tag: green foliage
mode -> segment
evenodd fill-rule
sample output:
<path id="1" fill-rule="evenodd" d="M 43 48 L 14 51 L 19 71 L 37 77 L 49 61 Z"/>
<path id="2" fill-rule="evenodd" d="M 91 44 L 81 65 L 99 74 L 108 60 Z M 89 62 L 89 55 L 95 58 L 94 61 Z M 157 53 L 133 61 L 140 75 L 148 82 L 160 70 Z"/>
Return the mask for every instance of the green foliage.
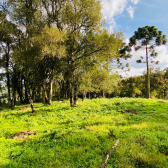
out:
<path id="1" fill-rule="evenodd" d="M 42 32 L 40 35 L 33 37 L 32 40 L 36 45 L 40 45 L 41 51 L 42 49 L 41 59 L 45 56 L 61 58 L 62 57 L 65 55 L 65 46 L 63 45 L 64 39 L 65 41 L 65 36 L 63 32 L 61 32 L 57 29 L 55 27 L 51 27 L 45 26 Z"/>
<path id="2" fill-rule="evenodd" d="M 145 97 L 146 92 L 146 88 L 145 83 L 146 73 L 143 74 L 145 75 L 135 77 L 131 77 L 127 78 L 121 80 L 119 84 L 118 91 L 117 95 L 123 97 Z M 150 86 L 151 92 L 151 96 L 152 98 L 156 98 L 167 99 L 167 95 L 168 87 L 167 89 L 168 82 L 167 69 L 162 70 L 162 71 L 159 69 L 151 69 L 151 75 L 150 79 L 151 87 Z"/>
<path id="3" fill-rule="evenodd" d="M 84 167 L 99 167 L 104 161 L 107 154 L 116 141 L 109 133 L 112 132 L 120 142 L 108 162 L 107 167 L 118 167 L 122 168 L 129 167 L 133 168 L 140 167 L 167 167 L 168 159 L 167 155 L 168 151 L 167 133 L 168 129 L 167 124 L 168 115 L 165 111 L 168 107 L 168 101 L 162 101 L 142 99 L 114 98 L 116 99 L 99 99 L 87 100 L 84 102 L 80 102 L 78 107 L 74 108 L 70 108 L 67 101 L 57 102 L 53 102 L 53 106 L 43 105 L 40 103 L 36 104 L 36 112 L 32 113 L 30 108 L 26 105 L 17 105 L 15 110 L 10 110 L 5 108 L 1 109 L 0 117 L 1 119 L 0 142 L 0 167 L 4 168 L 11 167 L 33 167 L 31 168 L 46 167 Z M 36 130 L 36 135 L 26 135 L 26 137 L 22 139 L 11 139 L 15 134 L 24 130 Z M 125 110 L 136 111 L 138 114 L 127 113 Z"/>
<path id="4" fill-rule="evenodd" d="M 52 89 L 53 81 L 59 81 L 54 88 L 58 95 L 64 97 L 65 94 L 73 100 L 79 92 L 85 92 L 99 90 L 105 90 L 105 92 L 112 92 L 114 86 L 116 86 L 116 80 L 113 81 L 110 72 L 112 62 L 119 58 L 119 50 L 122 46 L 123 34 L 122 32 L 111 33 L 106 29 L 102 27 L 101 1 L 97 0 L 69 0 L 65 1 L 51 0 L 30 0 L 26 1 L 18 0 L 15 1 L 9 0 L 7 2 L 10 9 L 8 10 L 9 16 L 14 24 L 12 24 L 20 29 L 17 32 L 15 46 L 11 52 L 11 58 L 14 69 L 12 77 L 13 85 L 13 95 L 16 100 L 16 93 L 18 93 L 21 100 L 25 99 L 26 104 L 27 103 L 39 94 L 38 99 L 43 99 L 44 103 L 48 97 L 51 101 L 52 93 Z M 99 75 L 99 79 L 104 79 L 100 83 L 97 79 L 95 86 L 90 86 L 90 82 L 81 77 L 90 73 L 91 70 L 93 75 L 95 68 Z M 60 81 L 57 77 L 62 75 L 63 77 Z M 87 84 L 88 85 L 81 84 L 84 79 Z M 109 84 L 105 87 L 105 80 Z M 106 70 L 102 73 L 101 69 L 108 69 Z M 90 80 L 93 81 L 93 79 L 90 75 Z M 4 15 L 0 15 L 1 19 Z M 43 91 L 43 98 L 42 98 L 42 89 Z M 112 85 L 110 81 L 114 83 Z"/>
<path id="5" fill-rule="evenodd" d="M 144 84 L 145 82 L 145 74 L 144 76 L 132 77 L 124 79 L 122 79 L 118 90 L 119 90 L 118 96 L 125 97 L 145 97 L 146 89 Z"/>
<path id="6" fill-rule="evenodd" d="M 111 94 L 114 90 L 118 83 L 118 75 L 112 73 L 110 69 L 92 69 L 92 71 L 84 72 L 85 73 L 80 73 L 79 93 L 87 94 L 85 93 L 89 92 L 93 92 L 98 94 L 99 95 L 101 94 L 104 98 L 106 93 Z M 102 91 L 104 94 L 103 96 L 101 93 Z"/>

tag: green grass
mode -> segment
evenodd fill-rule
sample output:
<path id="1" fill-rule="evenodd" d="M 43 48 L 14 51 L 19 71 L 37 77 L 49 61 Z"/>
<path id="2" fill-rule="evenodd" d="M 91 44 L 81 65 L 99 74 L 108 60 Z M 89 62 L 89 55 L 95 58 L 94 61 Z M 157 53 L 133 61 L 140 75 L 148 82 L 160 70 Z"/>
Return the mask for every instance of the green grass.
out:
<path id="1" fill-rule="evenodd" d="M 83 102 L 79 102 L 79 106 L 74 108 L 69 108 L 69 102 L 53 102 L 52 106 L 35 103 L 36 111 L 32 113 L 29 105 L 17 105 L 14 111 L 6 108 L 0 107 L 0 168 L 98 168 L 104 161 L 107 154 L 116 141 L 114 137 L 110 136 L 109 132 L 112 132 L 120 141 L 116 149 L 113 153 L 107 164 L 106 168 L 168 168 L 168 101 L 126 98 L 116 98 L 112 99 L 100 99 L 86 100 Z M 24 139 L 11 139 L 15 134 L 24 130 L 36 130 L 36 135 L 32 135 L 28 136 Z M 130 110 L 138 112 L 138 115 L 125 112 L 125 110 Z"/>

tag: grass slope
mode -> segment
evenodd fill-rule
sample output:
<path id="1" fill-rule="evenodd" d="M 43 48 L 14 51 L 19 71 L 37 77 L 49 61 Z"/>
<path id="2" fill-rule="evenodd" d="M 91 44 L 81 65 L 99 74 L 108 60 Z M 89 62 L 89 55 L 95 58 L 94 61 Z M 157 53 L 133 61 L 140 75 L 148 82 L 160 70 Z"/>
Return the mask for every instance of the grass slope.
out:
<path id="1" fill-rule="evenodd" d="M 83 168 L 98 168 L 104 161 L 108 152 L 115 143 L 117 138 L 120 142 L 107 164 L 107 168 L 164 168 L 168 168 L 168 102 L 164 101 L 140 99 L 126 98 L 116 98 L 112 99 L 101 99 L 85 100 L 84 102 L 80 102 L 78 107 L 72 108 L 69 107 L 69 102 L 53 102 L 53 106 L 44 105 L 40 103 L 35 103 L 36 112 L 32 113 L 28 105 L 24 105 L 16 106 L 15 110 L 6 109 L 1 107 L 0 112 L 0 167 L 3 168 Z M 25 130 L 36 131 L 36 135 L 33 134 L 20 139 L 15 139 L 11 138 L 17 133 Z M 129 111 L 138 112 L 138 114 L 130 114 Z"/>

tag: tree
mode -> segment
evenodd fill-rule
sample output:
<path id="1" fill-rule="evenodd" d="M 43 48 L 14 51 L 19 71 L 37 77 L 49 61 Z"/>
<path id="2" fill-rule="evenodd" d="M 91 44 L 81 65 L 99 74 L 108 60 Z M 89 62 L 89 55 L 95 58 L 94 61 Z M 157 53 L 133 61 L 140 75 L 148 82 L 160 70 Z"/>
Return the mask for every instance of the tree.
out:
<path id="1" fill-rule="evenodd" d="M 35 37 L 34 40 L 35 44 L 40 46 L 41 50 L 40 59 L 44 66 L 42 67 L 43 77 L 43 85 L 45 85 L 45 81 L 48 75 L 49 77 L 49 85 L 48 104 L 52 105 L 51 104 L 52 98 L 52 94 L 53 90 L 52 88 L 53 84 L 54 72 L 58 74 L 61 70 L 61 58 L 65 56 L 65 47 L 64 43 L 65 37 L 64 33 L 59 31 L 59 30 L 54 27 L 50 26 L 51 27 L 45 26 L 40 35 Z M 43 91 L 45 92 L 45 86 L 43 86 Z M 47 66 L 45 65 L 44 64 L 44 63 L 48 65 Z M 45 94 L 45 93 L 43 93 L 43 97 Z M 41 74 L 40 71 L 39 73 Z M 45 60 L 42 60 L 43 59 Z M 44 101 L 44 98 L 43 99 Z"/>
<path id="2" fill-rule="evenodd" d="M 168 70 L 166 67 L 164 70 L 160 70 L 160 68 L 158 68 L 152 71 L 151 72 L 151 96 L 163 99 L 166 99 L 167 95 L 168 85 Z"/>
<path id="3" fill-rule="evenodd" d="M 17 30 L 16 25 L 6 19 L 6 14 L 2 11 L 0 11 L 0 47 L 2 55 L 3 55 L 2 58 L 0 58 L 1 65 L 4 65 L 6 76 L 8 92 L 8 102 L 9 108 L 11 105 L 11 80 L 10 73 L 12 69 L 11 64 L 11 55 L 12 49 L 15 44 L 16 40 L 16 35 L 18 31 L 18 28 Z"/>
<path id="4" fill-rule="evenodd" d="M 31 39 L 32 37 L 40 32 L 42 27 L 42 21 L 41 14 L 39 10 L 39 1 L 37 0 L 28 0 L 24 1 L 20 0 L 12 1 L 13 0 L 8 0 L 8 4 L 11 8 L 10 9 L 10 17 L 15 23 L 20 30 L 18 34 L 18 38 L 17 45 L 14 50 L 13 59 L 14 64 L 17 64 L 17 70 L 21 72 L 21 93 L 22 91 L 22 81 L 24 81 L 25 99 L 25 103 L 30 103 L 31 105 L 32 111 L 34 111 L 33 99 L 32 98 L 31 89 L 30 91 L 32 85 L 30 84 L 34 84 L 35 80 L 32 79 L 33 75 L 33 71 L 35 70 L 35 66 L 38 60 L 37 57 L 39 54 L 39 46 L 37 46 L 33 45 Z"/>
<path id="5" fill-rule="evenodd" d="M 78 75 L 79 81 L 79 86 L 78 90 L 80 94 L 83 94 L 83 101 L 86 97 L 87 92 L 89 94 L 89 98 L 91 98 L 91 93 L 93 97 L 93 93 L 94 95 L 94 97 L 100 97 L 100 96 L 105 98 L 107 93 L 108 95 L 110 94 L 114 91 L 114 87 L 116 87 L 118 83 L 118 77 L 117 75 L 112 73 L 112 69 L 106 67 L 102 68 L 102 63 L 96 66 L 91 66 L 91 63 L 90 66 L 84 67 L 87 69 L 82 69 Z M 105 66 L 104 64 L 103 66 Z"/>
<path id="6" fill-rule="evenodd" d="M 110 61 L 118 57 L 118 50 L 121 46 L 122 41 L 121 37 L 120 37 L 115 34 L 110 34 L 106 29 L 102 29 L 101 12 L 101 8 L 100 1 L 94 0 L 83 0 L 81 1 L 77 0 L 71 1 L 73 0 L 67 0 L 66 3 L 66 8 L 63 15 L 66 28 L 65 30 L 67 38 L 66 43 L 66 53 L 67 51 L 66 59 L 67 75 L 69 83 L 70 89 L 70 102 L 71 106 L 75 105 L 77 101 L 77 97 L 78 91 L 79 86 L 78 75 L 81 69 L 86 66 L 85 62 L 92 62 L 94 66 L 108 60 Z"/>
<path id="7" fill-rule="evenodd" d="M 145 48 L 146 52 L 146 62 L 145 60 L 147 71 L 147 77 L 146 81 L 147 89 L 147 98 L 150 98 L 150 77 L 149 60 L 149 53 L 151 53 L 150 56 L 150 58 L 155 58 L 157 56 L 157 52 L 155 52 L 155 46 L 165 45 L 167 41 L 166 37 L 167 36 L 162 34 L 162 31 L 160 31 L 156 28 L 153 26 L 146 26 L 142 28 L 141 27 L 136 31 L 135 31 L 134 35 L 130 38 L 129 47 L 133 47 L 134 46 L 135 51 L 136 51 L 142 48 Z M 142 63 L 143 61 L 142 62 L 143 57 L 142 56 L 140 60 L 137 60 L 137 63 Z M 153 61 L 154 60 L 150 61 L 153 62 Z M 156 63 L 158 63 L 157 61 Z"/>

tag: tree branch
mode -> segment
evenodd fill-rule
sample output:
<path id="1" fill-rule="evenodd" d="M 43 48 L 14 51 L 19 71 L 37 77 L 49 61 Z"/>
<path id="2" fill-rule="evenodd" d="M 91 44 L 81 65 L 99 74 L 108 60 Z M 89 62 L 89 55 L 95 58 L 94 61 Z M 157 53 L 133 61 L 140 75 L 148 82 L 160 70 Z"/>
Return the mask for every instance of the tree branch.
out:
<path id="1" fill-rule="evenodd" d="M 119 142 L 119 140 L 116 141 L 116 142 L 109 152 L 106 157 L 106 159 L 102 165 L 101 164 L 100 168 L 105 168 L 109 159 L 110 158 L 112 153 L 117 146 Z"/>

